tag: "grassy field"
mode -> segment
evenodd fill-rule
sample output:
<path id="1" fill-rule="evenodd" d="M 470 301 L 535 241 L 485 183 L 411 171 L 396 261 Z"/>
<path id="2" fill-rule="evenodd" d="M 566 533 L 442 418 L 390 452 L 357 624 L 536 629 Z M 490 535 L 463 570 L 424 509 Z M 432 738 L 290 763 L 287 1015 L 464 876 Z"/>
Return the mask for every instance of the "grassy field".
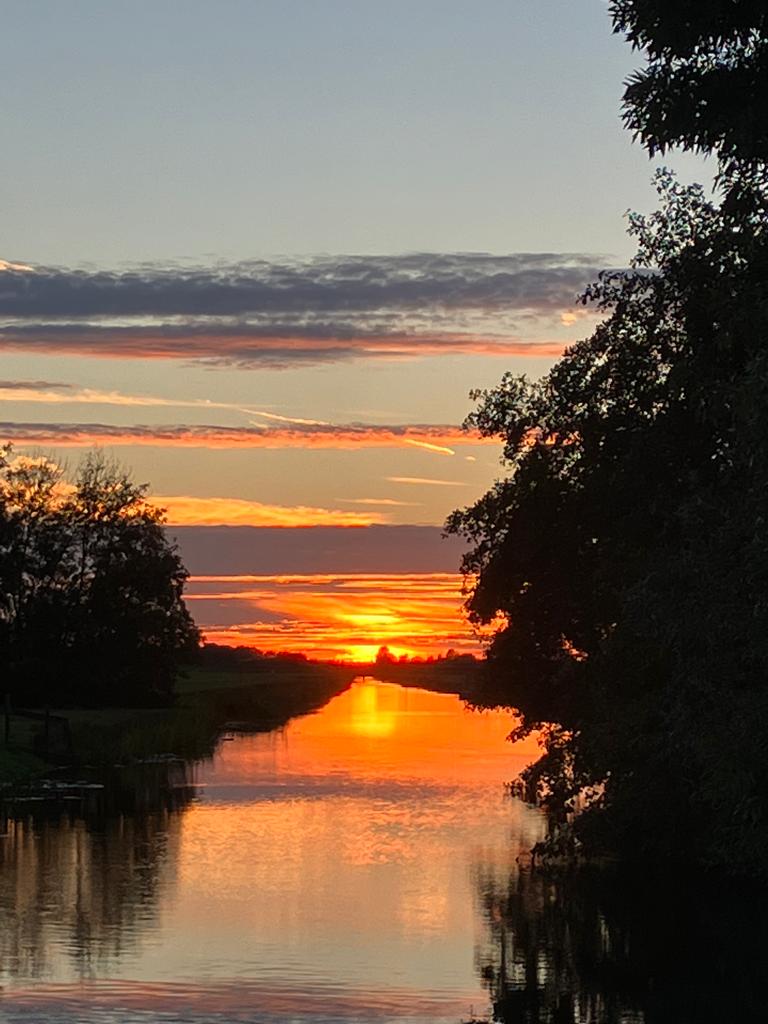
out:
<path id="1" fill-rule="evenodd" d="M 67 742 L 50 745 L 47 755 L 41 745 L 42 723 L 17 716 L 12 717 L 9 745 L 4 746 L 0 735 L 0 783 L 13 783 L 44 774 L 57 764 L 112 765 L 166 756 L 194 760 L 211 756 L 223 731 L 231 730 L 259 732 L 278 728 L 293 717 L 313 711 L 349 686 L 355 676 L 363 672 L 404 685 L 458 693 L 470 701 L 480 673 L 477 664 L 445 661 L 433 665 L 343 666 L 319 663 L 280 661 L 237 669 L 186 668 L 177 681 L 175 702 L 172 706 L 147 708 L 51 709 L 52 715 L 67 721 L 55 723 Z"/>
<path id="2" fill-rule="evenodd" d="M 12 716 L 10 744 L 6 748 L 0 739 L 0 782 L 15 782 L 43 774 L 58 762 L 69 760 L 77 764 L 112 764 L 169 755 L 187 759 L 200 759 L 211 755 L 222 732 L 229 728 L 247 731 L 267 731 L 285 724 L 290 718 L 315 710 L 349 685 L 356 673 L 348 668 L 310 663 L 300 664 L 254 672 L 215 671 L 189 668 L 179 677 L 175 705 L 163 708 L 52 709 L 52 714 L 68 720 L 71 743 L 71 756 L 43 758 L 33 736 L 42 727 L 21 717 Z"/>
<path id="3" fill-rule="evenodd" d="M 30 752 L 20 749 L 8 748 L 0 746 L 0 783 L 12 784 L 25 781 L 45 774 L 50 766 L 43 760 Z"/>
<path id="4" fill-rule="evenodd" d="M 455 693 L 471 703 L 476 694 L 481 680 L 482 662 L 455 659 L 422 664 L 400 663 L 377 665 L 371 670 L 374 675 L 384 681 L 397 683 L 404 686 L 417 687 L 437 692 Z"/>

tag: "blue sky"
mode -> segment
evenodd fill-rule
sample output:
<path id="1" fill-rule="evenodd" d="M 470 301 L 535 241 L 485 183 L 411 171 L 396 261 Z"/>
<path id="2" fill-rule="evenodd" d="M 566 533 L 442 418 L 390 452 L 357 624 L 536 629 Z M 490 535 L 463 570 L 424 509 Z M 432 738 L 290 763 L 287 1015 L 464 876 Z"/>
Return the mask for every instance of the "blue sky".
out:
<path id="1" fill-rule="evenodd" d="M 40 262 L 113 264 L 126 260 L 245 258 L 285 253 L 440 251 L 585 251 L 618 255 L 627 251 L 621 216 L 628 206 L 651 202 L 649 161 L 619 125 L 621 82 L 638 60 L 611 30 L 604 3 L 594 0 L 389 0 L 385 3 L 368 0 L 110 0 L 27 0 L 4 6 L 0 67 L 4 148 L 3 229 L 7 257 Z"/>

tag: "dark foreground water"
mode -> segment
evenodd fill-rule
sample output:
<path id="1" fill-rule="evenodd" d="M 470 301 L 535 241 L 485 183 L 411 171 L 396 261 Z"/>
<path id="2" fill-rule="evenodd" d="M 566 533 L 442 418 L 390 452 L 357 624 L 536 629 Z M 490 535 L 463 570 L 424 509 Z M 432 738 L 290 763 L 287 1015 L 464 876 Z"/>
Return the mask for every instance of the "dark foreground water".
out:
<path id="1" fill-rule="evenodd" d="M 533 751 L 504 743 L 510 720 L 501 714 L 472 714 L 456 698 L 365 679 L 312 715 L 295 720 L 277 734 L 226 738 L 212 763 L 190 768 L 177 762 L 114 769 L 103 788 L 72 790 L 16 807 L 0 840 L 0 1022 L 222 1024 L 226 1022 L 378 1022 L 457 1024 L 471 1017 L 534 1024 L 609 1024 L 767 1020 L 767 961 L 762 890 L 665 876 L 545 875 L 530 870 L 526 854 L 543 830 L 540 814 L 506 795 L 505 786 Z"/>

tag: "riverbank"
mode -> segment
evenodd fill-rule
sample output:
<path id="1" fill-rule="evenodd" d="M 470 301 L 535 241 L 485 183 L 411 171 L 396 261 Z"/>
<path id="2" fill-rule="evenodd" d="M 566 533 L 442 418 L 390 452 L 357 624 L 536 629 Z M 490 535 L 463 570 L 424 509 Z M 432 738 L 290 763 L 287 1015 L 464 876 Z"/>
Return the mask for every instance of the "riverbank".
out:
<path id="1" fill-rule="evenodd" d="M 456 694 L 469 704 L 473 704 L 482 681 L 482 673 L 485 667 L 484 662 L 471 658 L 458 657 L 454 659 L 443 659 L 433 662 L 418 663 L 406 662 L 377 663 L 366 670 L 382 681 L 397 683 L 402 686 L 419 688 L 435 692 Z"/>
<path id="2" fill-rule="evenodd" d="M 0 742 L 0 785 L 18 785 L 40 778 L 65 765 L 108 765 L 164 757 L 198 760 L 211 756 L 223 732 L 262 732 L 281 727 L 292 718 L 316 710 L 350 685 L 357 675 L 372 675 L 381 680 L 437 692 L 456 693 L 470 703 L 479 677 L 479 663 L 457 659 L 428 664 L 340 664 L 275 659 L 272 663 L 262 660 L 235 667 L 187 666 L 177 680 L 175 702 L 169 707 L 138 708 L 51 709 L 47 722 L 41 713 L 34 718 L 21 712 L 12 715 L 7 743 Z"/>
<path id="3" fill-rule="evenodd" d="M 8 743 L 0 746 L 0 784 L 17 784 L 31 781 L 65 765 L 106 765 L 156 757 L 175 757 L 193 761 L 211 756 L 224 731 L 261 732 L 279 728 L 293 717 L 314 711 L 350 685 L 356 673 L 355 668 L 307 662 L 251 673 L 189 667 L 177 680 L 175 703 L 170 707 L 136 708 L 51 709 L 50 722 L 56 726 L 56 743 L 51 741 L 51 728 L 20 713 L 11 717 Z"/>

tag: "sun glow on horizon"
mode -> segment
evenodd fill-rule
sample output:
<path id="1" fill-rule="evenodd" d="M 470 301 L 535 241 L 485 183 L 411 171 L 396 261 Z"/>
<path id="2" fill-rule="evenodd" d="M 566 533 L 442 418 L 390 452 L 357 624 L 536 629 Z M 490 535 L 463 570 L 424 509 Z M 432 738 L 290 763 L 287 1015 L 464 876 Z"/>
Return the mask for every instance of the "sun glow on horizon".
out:
<path id="1" fill-rule="evenodd" d="M 229 646 L 247 645 L 262 650 L 306 655 L 315 659 L 371 663 L 381 647 L 386 646 L 393 658 L 432 658 L 452 649 L 458 653 L 479 653 L 483 642 L 466 621 L 463 611 L 463 577 L 459 574 L 440 573 L 410 574 L 363 573 L 278 576 L 200 577 L 191 579 L 187 599 L 207 641 Z"/>

